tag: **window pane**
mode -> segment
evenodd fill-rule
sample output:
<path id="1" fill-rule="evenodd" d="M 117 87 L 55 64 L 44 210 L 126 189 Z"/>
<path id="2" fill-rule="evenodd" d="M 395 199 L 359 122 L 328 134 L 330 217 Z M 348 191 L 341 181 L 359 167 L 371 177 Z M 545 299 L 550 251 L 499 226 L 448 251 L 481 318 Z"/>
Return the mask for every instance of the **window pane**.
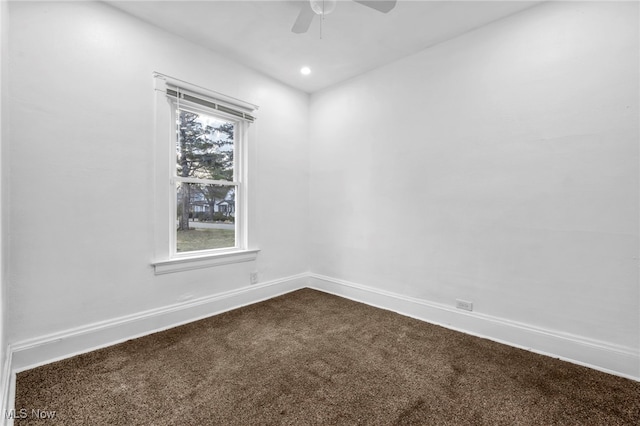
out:
<path id="1" fill-rule="evenodd" d="M 180 109 L 179 114 L 176 144 L 176 176 L 183 177 L 191 177 L 218 180 L 234 181 L 234 137 L 235 127 L 233 122 L 209 115 Z"/>
<path id="2" fill-rule="evenodd" d="M 183 252 L 235 247 L 235 199 L 236 187 L 231 185 L 211 185 L 187 183 L 177 183 L 177 196 L 176 251 Z"/>

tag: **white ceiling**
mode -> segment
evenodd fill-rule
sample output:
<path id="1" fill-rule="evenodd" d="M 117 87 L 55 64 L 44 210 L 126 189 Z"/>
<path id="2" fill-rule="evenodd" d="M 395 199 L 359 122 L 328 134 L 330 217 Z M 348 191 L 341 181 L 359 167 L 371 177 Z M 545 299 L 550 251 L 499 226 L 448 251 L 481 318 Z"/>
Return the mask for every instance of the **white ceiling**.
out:
<path id="1" fill-rule="evenodd" d="M 467 1 L 399 0 L 393 10 L 385 14 L 348 0 L 339 0 L 334 12 L 326 16 L 321 26 L 320 16 L 316 16 L 307 34 L 293 34 L 291 29 L 304 0 L 273 1 L 257 0 L 252 1 L 190 0 L 147 0 L 143 1 L 106 1 L 112 5 L 134 16 L 201 45 L 296 88 L 312 93 L 429 47 L 433 45 L 535 5 L 541 1 Z M 313 70 L 309 76 L 302 76 L 299 70 L 305 64 Z"/>

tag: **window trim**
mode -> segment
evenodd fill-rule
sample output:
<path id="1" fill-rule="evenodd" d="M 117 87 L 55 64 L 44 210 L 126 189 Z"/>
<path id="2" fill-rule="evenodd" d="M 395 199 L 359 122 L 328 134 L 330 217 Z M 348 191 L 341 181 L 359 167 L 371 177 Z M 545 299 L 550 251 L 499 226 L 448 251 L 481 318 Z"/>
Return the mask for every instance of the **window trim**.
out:
<path id="1" fill-rule="evenodd" d="M 258 106 L 158 73 L 154 73 L 155 108 L 154 161 L 155 182 L 154 213 L 154 259 L 151 263 L 156 274 L 162 274 L 255 260 L 259 251 L 249 239 L 249 193 L 248 141 L 254 119 L 253 113 Z M 175 190 L 176 186 L 175 165 L 175 105 L 177 101 L 177 93 L 181 95 L 180 104 L 219 116 L 234 123 L 239 134 L 235 141 L 234 152 L 235 165 L 233 181 L 219 183 L 236 187 L 236 206 L 240 206 L 236 211 L 236 247 L 177 253 L 175 243 L 175 229 L 176 207 Z"/>
<path id="2" fill-rule="evenodd" d="M 163 261 L 157 261 L 152 263 L 156 275 L 211 267 L 230 264 L 253 261 L 256 259 L 260 249 L 245 249 L 221 253 L 170 259 Z"/>

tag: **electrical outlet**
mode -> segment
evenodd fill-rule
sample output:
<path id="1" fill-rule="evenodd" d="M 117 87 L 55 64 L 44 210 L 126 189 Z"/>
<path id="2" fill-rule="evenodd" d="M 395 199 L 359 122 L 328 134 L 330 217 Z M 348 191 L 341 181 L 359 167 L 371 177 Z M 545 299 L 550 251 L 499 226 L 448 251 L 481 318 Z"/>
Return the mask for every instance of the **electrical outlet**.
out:
<path id="1" fill-rule="evenodd" d="M 456 308 L 469 311 L 473 311 L 473 303 L 471 302 L 458 299 L 456 299 Z"/>
<path id="2" fill-rule="evenodd" d="M 258 272 L 251 272 L 250 275 L 250 283 L 253 284 L 257 284 L 258 282 Z"/>

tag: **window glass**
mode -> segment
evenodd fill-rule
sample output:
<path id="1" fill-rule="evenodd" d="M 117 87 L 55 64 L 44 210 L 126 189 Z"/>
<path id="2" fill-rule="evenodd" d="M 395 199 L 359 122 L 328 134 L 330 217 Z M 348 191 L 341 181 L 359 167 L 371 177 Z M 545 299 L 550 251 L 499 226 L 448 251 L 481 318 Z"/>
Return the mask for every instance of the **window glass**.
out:
<path id="1" fill-rule="evenodd" d="M 182 106 L 177 110 L 176 153 L 176 228 L 175 249 L 177 253 L 236 247 L 238 243 L 236 236 L 236 201 L 237 185 L 234 181 L 235 161 L 235 141 L 236 123 L 213 114 Z"/>
<path id="2" fill-rule="evenodd" d="M 234 143 L 235 123 L 210 115 L 180 108 L 179 113 L 178 126 L 176 142 L 176 177 L 190 177 L 204 179 L 234 181 Z"/>
<path id="3" fill-rule="evenodd" d="M 236 187 L 231 185 L 216 185 L 179 182 L 176 188 L 177 213 L 176 218 L 176 252 L 183 252 L 236 247 L 235 200 Z"/>

